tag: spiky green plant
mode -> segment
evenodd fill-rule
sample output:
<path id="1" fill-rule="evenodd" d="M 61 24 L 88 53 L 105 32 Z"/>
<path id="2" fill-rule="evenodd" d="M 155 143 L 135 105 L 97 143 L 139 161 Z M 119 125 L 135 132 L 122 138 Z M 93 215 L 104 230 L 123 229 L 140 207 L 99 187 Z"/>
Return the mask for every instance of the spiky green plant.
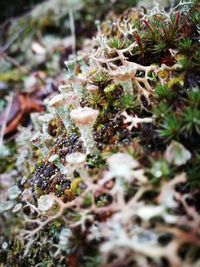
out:
<path id="1" fill-rule="evenodd" d="M 182 118 L 183 128 L 182 126 L 183 131 L 187 131 L 184 133 L 191 135 L 195 130 L 199 135 L 200 133 L 200 110 L 196 107 L 192 107 L 186 107 L 183 111 L 182 115 L 183 119 Z"/>
<path id="2" fill-rule="evenodd" d="M 168 141 L 172 139 L 176 139 L 175 140 L 179 139 L 180 135 L 182 131 L 181 130 L 181 123 L 180 121 L 175 114 L 168 114 L 161 125 L 160 136 L 166 139 L 166 141 Z"/>

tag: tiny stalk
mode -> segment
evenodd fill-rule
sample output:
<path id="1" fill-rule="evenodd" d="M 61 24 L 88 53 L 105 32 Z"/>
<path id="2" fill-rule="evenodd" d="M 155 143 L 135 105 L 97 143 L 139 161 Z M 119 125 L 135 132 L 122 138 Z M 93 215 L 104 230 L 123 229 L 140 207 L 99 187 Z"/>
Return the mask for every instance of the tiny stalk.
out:
<path id="1" fill-rule="evenodd" d="M 70 116 L 73 121 L 78 128 L 80 132 L 81 136 L 81 138 L 86 149 L 86 154 L 97 154 L 98 151 L 95 144 L 92 131 L 93 130 L 93 126 L 96 120 L 99 113 L 99 111 L 88 107 L 80 108 L 82 107 L 75 109 L 70 112 Z"/>

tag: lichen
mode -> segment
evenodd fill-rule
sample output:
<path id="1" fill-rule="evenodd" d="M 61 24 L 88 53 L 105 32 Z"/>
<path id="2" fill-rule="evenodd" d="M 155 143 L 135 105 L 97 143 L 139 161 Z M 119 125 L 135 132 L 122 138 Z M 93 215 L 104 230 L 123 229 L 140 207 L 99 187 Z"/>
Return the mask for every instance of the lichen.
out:
<path id="1" fill-rule="evenodd" d="M 66 64 L 68 68 L 66 82 L 59 89 L 60 93 L 45 100 L 47 111 L 40 116 L 33 116 L 32 129 L 24 128 L 19 131 L 17 148 L 18 154 L 25 154 L 16 160 L 16 173 L 12 176 L 16 178 L 17 184 L 8 189 L 8 195 L 0 206 L 1 217 L 5 222 L 0 239 L 0 262 L 5 266 L 73 266 L 94 267 L 163 266 L 199 266 L 200 239 L 199 235 L 200 217 L 199 213 L 200 129 L 199 52 L 198 48 L 199 28 L 198 3 L 187 1 L 182 1 L 167 11 L 156 5 L 150 10 L 132 8 L 117 16 L 112 15 L 112 21 L 107 20 L 98 26 L 98 31 L 88 47 L 84 48 Z M 28 142 L 22 142 L 25 135 L 30 137 Z"/>

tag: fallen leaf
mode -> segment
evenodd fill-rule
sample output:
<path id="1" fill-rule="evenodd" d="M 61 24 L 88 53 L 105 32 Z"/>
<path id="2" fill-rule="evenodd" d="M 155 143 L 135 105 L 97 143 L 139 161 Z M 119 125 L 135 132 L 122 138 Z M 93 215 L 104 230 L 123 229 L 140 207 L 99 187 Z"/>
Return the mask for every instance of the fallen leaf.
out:
<path id="1" fill-rule="evenodd" d="M 77 255 L 78 254 L 74 253 L 70 255 L 68 259 L 69 263 L 69 266 L 72 267 L 78 267 L 78 262 Z"/>
<path id="2" fill-rule="evenodd" d="M 29 114 L 33 112 L 42 112 L 44 109 L 41 105 L 37 104 L 31 97 L 26 94 L 19 94 L 14 98 L 12 103 L 10 112 L 6 123 L 7 125 L 4 134 L 5 135 L 9 134 L 17 130 L 17 128 L 27 114 Z M 6 113 L 2 113 L 0 117 L 0 124 L 1 126 L 4 120 L 4 114 Z"/>

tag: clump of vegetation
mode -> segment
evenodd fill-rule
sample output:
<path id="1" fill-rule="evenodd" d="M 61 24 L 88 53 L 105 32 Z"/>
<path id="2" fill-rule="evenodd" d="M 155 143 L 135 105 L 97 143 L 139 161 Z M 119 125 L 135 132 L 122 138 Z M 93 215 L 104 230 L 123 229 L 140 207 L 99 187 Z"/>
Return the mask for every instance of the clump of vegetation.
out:
<path id="1" fill-rule="evenodd" d="M 3 225 L 0 240 L 0 262 L 5 266 L 75 266 L 92 267 L 165 266 L 178 267 L 199 266 L 200 238 L 199 180 L 200 162 L 200 128 L 199 53 L 198 49 L 199 27 L 199 5 L 194 1 L 180 1 L 177 5 L 166 11 L 156 6 L 151 10 L 131 8 L 120 15 L 115 16 L 99 25 L 97 33 L 89 45 L 65 62 L 67 69 L 66 81 L 59 88 L 59 93 L 45 98 L 46 108 L 42 114 L 32 116 L 32 128 L 20 128 L 16 142 L 16 167 L 11 176 L 17 182 L 7 190 L 5 199 L 0 206 L 1 218 Z"/>

